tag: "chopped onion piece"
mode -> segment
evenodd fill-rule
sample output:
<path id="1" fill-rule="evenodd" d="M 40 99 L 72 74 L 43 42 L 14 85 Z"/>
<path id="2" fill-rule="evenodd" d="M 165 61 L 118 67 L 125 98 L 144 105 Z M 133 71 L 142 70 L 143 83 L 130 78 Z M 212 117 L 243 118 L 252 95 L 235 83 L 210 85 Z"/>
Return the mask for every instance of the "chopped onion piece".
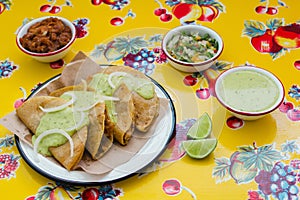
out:
<path id="1" fill-rule="evenodd" d="M 75 125 L 72 127 L 66 128 L 65 131 L 68 131 L 77 130 L 78 128 L 79 127 L 83 124 L 84 120 L 84 112 L 80 112 L 81 116 L 80 114 L 80 121 L 77 123 L 75 119 Z"/>
<path id="2" fill-rule="evenodd" d="M 116 87 L 112 82 L 112 77 L 115 76 L 125 76 L 128 74 L 125 72 L 114 72 L 110 74 L 109 74 L 108 78 L 108 82 L 110 86 L 114 89 Z"/>
<path id="3" fill-rule="evenodd" d="M 87 84 L 86 80 L 82 79 L 81 81 L 83 84 L 83 91 L 87 91 Z"/>
<path id="4" fill-rule="evenodd" d="M 106 100 L 115 101 L 119 101 L 120 99 L 116 97 L 111 96 L 107 96 L 101 95 L 99 99 L 99 101 L 104 102 Z"/>
<path id="5" fill-rule="evenodd" d="M 44 108 L 40 106 L 38 107 L 44 112 L 55 112 L 63 109 L 71 105 L 75 102 L 76 98 L 76 96 L 72 93 L 65 93 L 65 94 L 70 96 L 72 97 L 71 100 L 70 100 L 67 102 L 59 106 L 48 108 Z"/>
<path id="6" fill-rule="evenodd" d="M 45 137 L 49 135 L 57 133 L 58 134 L 60 134 L 66 137 L 70 143 L 70 156 L 73 157 L 74 149 L 74 144 L 72 139 L 70 135 L 65 131 L 61 129 L 49 129 L 51 130 L 47 130 L 40 134 L 36 139 L 34 143 L 34 153 L 36 154 L 36 158 L 38 158 L 38 146 L 41 140 Z M 39 159 L 35 160 L 39 162 Z"/>

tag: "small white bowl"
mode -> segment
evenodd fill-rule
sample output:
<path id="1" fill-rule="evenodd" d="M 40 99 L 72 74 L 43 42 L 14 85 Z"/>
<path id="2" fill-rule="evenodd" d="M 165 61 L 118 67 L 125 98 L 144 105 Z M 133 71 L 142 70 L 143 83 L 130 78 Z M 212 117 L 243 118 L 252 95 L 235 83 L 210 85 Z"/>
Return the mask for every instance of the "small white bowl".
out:
<path id="1" fill-rule="evenodd" d="M 183 25 L 174 28 L 168 32 L 167 32 L 162 41 L 162 49 L 165 54 L 166 54 L 168 62 L 175 68 L 181 71 L 186 72 L 196 72 L 205 70 L 212 66 L 216 60 L 221 54 L 223 50 L 224 46 L 223 41 L 219 34 L 210 28 L 200 25 Z M 212 58 L 209 59 L 201 62 L 196 62 L 194 63 L 182 61 L 174 58 L 167 50 L 167 46 L 169 41 L 174 35 L 181 34 L 182 31 L 194 32 L 198 32 L 199 33 L 203 36 L 204 34 L 208 34 L 218 42 L 218 47 L 217 51 Z"/>
<path id="2" fill-rule="evenodd" d="M 62 17 L 54 16 L 50 16 L 53 18 L 57 18 L 61 20 L 65 25 L 70 27 L 72 34 L 72 36 L 70 40 L 65 46 L 58 50 L 46 53 L 40 53 L 32 52 L 26 49 L 21 45 L 20 40 L 27 32 L 29 28 L 30 27 L 34 24 L 48 18 L 51 18 L 48 16 L 44 17 L 42 17 L 34 19 L 30 21 L 21 27 L 18 31 L 16 38 L 16 43 L 19 49 L 26 54 L 37 60 L 41 62 L 53 62 L 58 60 L 62 58 L 67 54 L 70 49 L 70 47 L 75 40 L 76 38 L 76 32 L 75 25 L 70 21 Z"/>
<path id="3" fill-rule="evenodd" d="M 215 85 L 215 91 L 216 97 L 221 104 L 230 112 L 235 116 L 241 119 L 248 120 L 255 120 L 265 116 L 270 113 L 276 109 L 280 106 L 284 99 L 285 92 L 284 91 L 284 87 L 280 80 L 272 73 L 264 69 L 252 66 L 240 66 L 238 67 L 230 68 L 219 75 L 216 80 Z"/>

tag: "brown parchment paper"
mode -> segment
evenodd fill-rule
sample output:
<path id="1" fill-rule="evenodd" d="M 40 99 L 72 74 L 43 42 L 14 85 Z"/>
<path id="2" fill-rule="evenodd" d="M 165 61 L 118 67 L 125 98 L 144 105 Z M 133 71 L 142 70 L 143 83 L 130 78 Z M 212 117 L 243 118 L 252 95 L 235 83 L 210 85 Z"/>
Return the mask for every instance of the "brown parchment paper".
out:
<path id="1" fill-rule="evenodd" d="M 107 173 L 118 166 L 130 160 L 146 143 L 149 139 L 154 134 L 156 125 L 163 117 L 168 107 L 168 99 L 160 98 L 160 107 L 159 114 L 149 130 L 145 133 L 135 130 L 129 142 L 126 146 L 122 146 L 115 142 L 108 152 L 103 157 L 96 161 L 92 159 L 86 151 L 77 167 L 78 170 L 83 170 L 90 174 L 102 174 Z M 104 69 L 80 51 L 69 64 L 65 66 L 64 70 L 59 78 L 49 83 L 34 95 L 46 95 L 55 90 L 62 87 L 80 84 L 84 80 L 85 80 L 92 75 Z M 0 119 L 0 123 L 10 131 L 18 136 L 20 140 L 22 140 L 32 147 L 31 138 L 32 134 L 26 126 L 19 119 L 14 111 Z"/>

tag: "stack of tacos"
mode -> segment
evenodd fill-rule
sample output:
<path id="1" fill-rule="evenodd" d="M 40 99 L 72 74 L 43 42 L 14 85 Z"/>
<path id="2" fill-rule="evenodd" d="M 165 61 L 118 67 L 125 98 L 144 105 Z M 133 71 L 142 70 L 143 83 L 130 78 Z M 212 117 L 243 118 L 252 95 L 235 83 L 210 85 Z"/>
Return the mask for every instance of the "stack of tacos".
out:
<path id="1" fill-rule="evenodd" d="M 159 112 L 160 101 L 156 94 L 154 85 L 151 80 L 142 73 L 131 68 L 122 66 L 113 66 L 103 69 L 101 69 L 78 84 L 68 86 L 58 87 L 49 92 L 40 91 L 40 93 L 26 100 L 23 105 L 16 109 L 16 113 L 19 118 L 31 132 L 33 136 L 31 141 L 35 150 L 46 156 L 52 156 L 63 166 L 69 170 L 76 169 L 84 154 L 88 154 L 92 160 L 98 160 L 108 152 L 115 142 L 123 146 L 128 144 L 135 130 L 142 132 L 147 132 L 157 117 Z M 68 134 L 70 138 L 65 135 Z"/>

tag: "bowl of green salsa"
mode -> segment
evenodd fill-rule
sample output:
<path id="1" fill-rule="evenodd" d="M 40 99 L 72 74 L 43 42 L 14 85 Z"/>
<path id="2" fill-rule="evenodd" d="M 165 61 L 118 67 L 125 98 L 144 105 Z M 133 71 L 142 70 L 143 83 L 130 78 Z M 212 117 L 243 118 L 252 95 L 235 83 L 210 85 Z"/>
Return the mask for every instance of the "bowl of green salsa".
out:
<path id="1" fill-rule="evenodd" d="M 185 72 L 193 72 L 202 71 L 208 69 L 216 60 L 221 54 L 223 50 L 223 41 L 219 34 L 210 28 L 204 26 L 198 25 L 183 25 L 174 28 L 167 32 L 164 37 L 162 41 L 162 49 L 165 54 L 170 65 L 179 70 Z"/>
<path id="2" fill-rule="evenodd" d="M 284 87 L 280 80 L 272 73 L 264 69 L 258 67 L 250 66 L 241 66 L 237 67 L 234 67 L 225 71 L 218 76 L 215 83 L 215 91 L 216 97 L 221 104 L 236 117 L 246 120 L 255 120 L 260 118 L 270 113 L 276 109 L 280 106 L 284 99 Z"/>

